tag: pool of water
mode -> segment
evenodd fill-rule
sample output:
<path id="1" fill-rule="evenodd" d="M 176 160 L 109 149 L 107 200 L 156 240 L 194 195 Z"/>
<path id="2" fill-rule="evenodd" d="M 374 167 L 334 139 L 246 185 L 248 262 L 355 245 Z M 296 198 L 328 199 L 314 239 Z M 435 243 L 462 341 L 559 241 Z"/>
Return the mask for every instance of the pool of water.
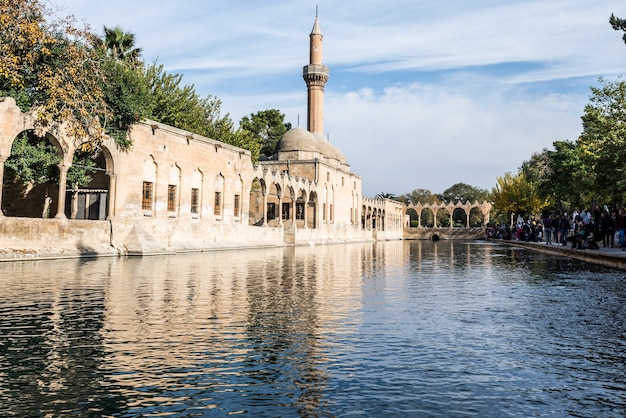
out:
<path id="1" fill-rule="evenodd" d="M 222 416 L 287 417 L 310 416 L 366 417 L 380 416 L 457 417 L 613 417 L 626 415 L 626 273 L 486 242 L 413 241 L 201 253 L 171 256 L 0 263 L 0 411 L 2 416 Z"/>

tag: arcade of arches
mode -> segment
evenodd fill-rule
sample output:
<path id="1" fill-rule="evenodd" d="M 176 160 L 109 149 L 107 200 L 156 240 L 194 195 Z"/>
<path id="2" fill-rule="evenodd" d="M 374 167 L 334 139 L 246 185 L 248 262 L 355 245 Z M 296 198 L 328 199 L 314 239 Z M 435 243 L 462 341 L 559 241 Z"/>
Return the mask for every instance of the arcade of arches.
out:
<path id="1" fill-rule="evenodd" d="M 488 202 L 484 202 L 480 203 L 476 202 L 472 203 L 467 202 L 463 204 L 459 202 L 455 204 L 414 204 L 408 205 L 406 209 L 407 219 L 406 227 L 430 227 L 471 228 L 482 227 L 489 223 L 492 204 Z"/>

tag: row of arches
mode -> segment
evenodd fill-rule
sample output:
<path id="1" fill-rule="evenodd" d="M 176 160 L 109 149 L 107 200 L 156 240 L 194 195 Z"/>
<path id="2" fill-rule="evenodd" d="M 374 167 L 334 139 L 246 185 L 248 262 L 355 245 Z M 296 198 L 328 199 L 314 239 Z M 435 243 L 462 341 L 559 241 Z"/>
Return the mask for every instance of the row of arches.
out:
<path id="1" fill-rule="evenodd" d="M 492 205 L 488 202 L 479 203 L 475 202 L 463 204 L 459 203 L 455 204 L 425 204 L 409 205 L 406 210 L 407 220 L 406 227 L 432 227 L 466 228 L 481 227 L 485 225 L 489 222 L 490 212 Z"/>

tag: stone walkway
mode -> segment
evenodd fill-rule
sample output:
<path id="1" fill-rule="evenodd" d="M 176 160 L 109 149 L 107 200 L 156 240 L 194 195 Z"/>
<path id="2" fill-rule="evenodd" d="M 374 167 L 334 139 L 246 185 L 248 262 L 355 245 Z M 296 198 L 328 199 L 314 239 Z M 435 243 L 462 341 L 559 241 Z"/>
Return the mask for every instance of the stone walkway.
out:
<path id="1" fill-rule="evenodd" d="M 599 264 L 608 267 L 626 270 L 626 251 L 619 248 L 615 248 L 603 247 L 600 242 L 599 249 L 594 250 L 586 249 L 572 249 L 571 243 L 566 246 L 554 244 L 549 245 L 544 242 L 526 242 L 514 240 L 507 241 L 505 240 L 493 240 L 493 242 L 501 243 L 510 246 L 515 246 L 527 248 L 535 251 L 569 257 L 585 261 L 590 263 Z"/>

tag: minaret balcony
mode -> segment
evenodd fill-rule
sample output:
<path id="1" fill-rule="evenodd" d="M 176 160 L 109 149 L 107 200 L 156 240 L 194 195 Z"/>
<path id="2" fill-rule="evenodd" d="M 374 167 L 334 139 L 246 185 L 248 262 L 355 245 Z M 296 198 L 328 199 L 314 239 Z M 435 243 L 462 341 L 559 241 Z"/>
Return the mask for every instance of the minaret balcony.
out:
<path id="1" fill-rule="evenodd" d="M 303 67 L 303 76 L 304 80 L 308 82 L 310 81 L 315 82 L 315 81 L 324 83 L 328 80 L 329 76 L 329 70 L 327 66 L 318 64 L 310 64 Z"/>

